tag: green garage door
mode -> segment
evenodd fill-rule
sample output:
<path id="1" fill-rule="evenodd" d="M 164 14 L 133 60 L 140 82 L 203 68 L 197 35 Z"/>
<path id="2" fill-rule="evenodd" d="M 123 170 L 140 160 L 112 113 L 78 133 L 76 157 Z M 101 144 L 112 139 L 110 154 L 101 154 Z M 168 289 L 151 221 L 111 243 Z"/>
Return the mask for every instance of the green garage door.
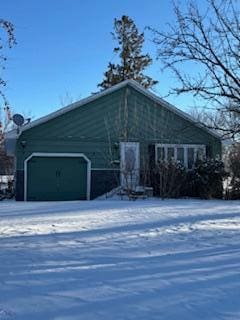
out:
<path id="1" fill-rule="evenodd" d="M 85 200 L 87 191 L 87 163 L 85 159 L 80 157 L 33 157 L 28 161 L 27 182 L 27 200 L 32 201 L 54 201 L 77 200 Z"/>

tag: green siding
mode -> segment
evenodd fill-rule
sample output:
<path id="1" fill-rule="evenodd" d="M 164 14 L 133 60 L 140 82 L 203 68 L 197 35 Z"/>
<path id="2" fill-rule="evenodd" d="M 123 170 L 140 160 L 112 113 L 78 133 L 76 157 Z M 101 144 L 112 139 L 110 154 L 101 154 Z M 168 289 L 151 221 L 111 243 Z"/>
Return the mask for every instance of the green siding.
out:
<path id="1" fill-rule="evenodd" d="M 32 128 L 22 133 L 17 144 L 17 170 L 23 170 L 24 161 L 27 157 L 34 152 L 48 152 L 83 153 L 91 160 L 92 168 L 112 168 L 111 160 L 119 159 L 119 148 L 115 145 L 120 141 L 140 141 L 142 163 L 147 154 L 148 145 L 156 143 L 173 143 L 204 144 L 211 147 L 213 156 L 221 153 L 221 142 L 203 129 L 199 128 L 189 121 L 166 109 L 128 85 L 127 86 L 87 104 L 66 113 L 56 118 Z M 26 141 L 26 146 L 22 148 L 20 141 Z"/>
<path id="2" fill-rule="evenodd" d="M 96 101 L 80 107 L 67 113 L 40 125 L 32 128 L 22 133 L 17 143 L 17 169 L 21 171 L 25 159 L 34 152 L 55 152 L 78 153 L 83 153 L 91 160 L 93 168 L 99 168 L 108 167 L 110 162 L 109 151 L 109 138 L 113 144 L 117 140 L 115 127 L 120 106 L 124 97 L 124 89 L 107 96 L 100 98 Z M 22 149 L 21 141 L 26 141 L 26 146 Z M 119 152 L 115 149 L 115 156 L 119 159 Z"/>
<path id="3" fill-rule="evenodd" d="M 191 122 L 168 110 L 160 106 L 149 98 L 144 96 L 132 88 L 128 89 L 129 121 L 130 124 L 129 129 L 129 138 L 139 137 L 140 141 L 150 140 L 154 142 L 169 143 L 192 143 L 196 144 L 207 143 L 220 143 L 218 139 L 209 134 L 206 130 L 198 127 Z"/>
<path id="4" fill-rule="evenodd" d="M 212 157 L 221 156 L 221 143 L 220 139 L 215 137 L 211 134 L 175 113 L 161 106 L 156 102 L 137 91 L 132 88 L 128 88 L 127 96 L 128 102 L 128 116 L 127 116 L 129 124 L 128 129 L 128 140 L 139 141 L 140 143 L 140 151 L 142 163 L 146 160 L 142 159 L 148 155 L 148 145 L 157 143 L 180 144 L 203 144 L 211 148 Z"/>

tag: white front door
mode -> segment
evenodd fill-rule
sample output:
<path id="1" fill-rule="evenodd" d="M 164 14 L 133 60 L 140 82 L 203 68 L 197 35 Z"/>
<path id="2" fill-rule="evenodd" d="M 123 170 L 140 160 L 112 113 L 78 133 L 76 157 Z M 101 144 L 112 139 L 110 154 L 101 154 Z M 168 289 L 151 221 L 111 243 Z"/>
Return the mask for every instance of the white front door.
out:
<path id="1" fill-rule="evenodd" d="M 140 166 L 139 151 L 139 143 L 137 142 L 121 142 L 120 147 L 121 145 L 120 151 L 121 149 L 121 162 L 120 166 L 121 172 L 121 186 L 127 189 L 129 189 L 134 190 L 139 184 L 139 170 Z"/>

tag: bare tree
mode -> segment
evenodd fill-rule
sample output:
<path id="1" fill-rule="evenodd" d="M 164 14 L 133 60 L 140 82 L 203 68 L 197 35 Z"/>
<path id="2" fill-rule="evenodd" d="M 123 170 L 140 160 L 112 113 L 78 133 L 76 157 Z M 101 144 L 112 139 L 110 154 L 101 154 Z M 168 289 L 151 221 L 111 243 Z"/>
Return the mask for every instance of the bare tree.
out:
<path id="1" fill-rule="evenodd" d="M 6 56 L 3 51 L 5 47 L 12 48 L 13 45 L 16 44 L 16 41 L 14 33 L 14 27 L 12 23 L 6 20 L 0 18 L 0 66 L 0 70 L 5 68 L 5 63 L 7 59 Z M 4 116 L 1 111 L 1 107 L 0 110 L 0 144 L 3 139 L 3 132 L 5 128 L 8 124 L 8 116 L 10 113 L 10 107 L 5 95 L 3 91 L 3 89 L 6 85 L 6 81 L 0 76 L 0 95 L 3 100 L 4 106 L 4 110 L 6 115 L 6 120 L 3 120 Z"/>
<path id="2" fill-rule="evenodd" d="M 208 128 L 217 130 L 221 135 L 222 133 L 222 137 L 226 139 L 239 136 L 236 134 L 232 135 L 232 133 L 229 134 L 229 128 L 231 128 L 235 133 L 238 128 L 239 124 L 237 117 L 231 116 L 224 110 L 222 109 L 217 112 L 215 111 L 217 110 L 211 110 L 207 109 L 203 108 L 193 108 L 190 110 L 190 114 L 196 121 L 197 122 L 202 124 L 206 127 Z"/>
<path id="3" fill-rule="evenodd" d="M 204 12 L 200 10 L 195 0 L 188 2 L 186 12 L 180 6 L 174 3 L 175 24 L 169 24 L 169 31 L 163 32 L 150 28 L 153 33 L 153 40 L 157 46 L 158 50 L 158 57 L 163 63 L 164 68 L 171 69 L 179 82 L 179 86 L 173 89 L 171 93 L 180 94 L 187 93 L 191 93 L 205 101 L 205 105 L 209 105 L 217 111 L 219 111 L 224 118 L 224 125 L 213 120 L 210 127 L 221 131 L 224 136 L 229 136 L 239 139 L 240 135 L 240 19 L 239 21 L 240 14 L 237 1 L 233 0 L 206 0 L 208 6 Z M 198 72 L 194 72 L 197 68 Z"/>
<path id="4" fill-rule="evenodd" d="M 3 31 L 3 35 L 0 35 L 0 50 L 3 50 L 5 46 L 6 40 L 5 42 L 5 37 L 7 37 L 7 45 L 10 49 L 15 43 L 16 45 L 16 40 L 14 34 L 14 27 L 12 23 L 6 20 L 0 18 L 0 31 Z M 2 87 L 6 86 L 6 81 L 0 77 L 0 94 L 4 100 L 5 103 L 7 103 L 6 98 L 2 90 Z M 4 63 L 7 59 L 5 55 L 6 54 L 1 54 L 0 57 L 0 66 L 3 70 L 4 68 Z"/>

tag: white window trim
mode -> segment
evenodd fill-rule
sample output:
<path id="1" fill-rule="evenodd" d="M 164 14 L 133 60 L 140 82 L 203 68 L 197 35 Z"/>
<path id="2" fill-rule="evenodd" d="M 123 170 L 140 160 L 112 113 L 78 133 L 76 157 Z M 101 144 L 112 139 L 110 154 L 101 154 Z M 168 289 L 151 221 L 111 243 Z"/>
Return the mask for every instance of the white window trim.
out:
<path id="1" fill-rule="evenodd" d="M 158 143 L 156 144 L 155 145 L 155 162 L 156 164 L 158 160 L 158 156 L 157 149 L 160 148 L 164 148 L 164 161 L 167 161 L 167 148 L 174 148 L 174 160 L 177 161 L 177 148 L 183 148 L 184 150 L 184 166 L 187 170 L 188 168 L 188 154 L 187 152 L 188 148 L 193 148 L 194 150 L 194 163 L 196 162 L 197 158 L 197 149 L 203 149 L 204 155 L 205 157 L 206 155 L 206 146 L 201 144 L 166 144 Z"/>
<path id="2" fill-rule="evenodd" d="M 83 158 L 86 160 L 87 164 L 87 189 L 86 194 L 87 200 L 90 200 L 91 179 L 91 161 L 82 153 L 41 153 L 35 152 L 37 153 L 32 153 L 30 156 L 25 159 L 24 164 L 24 201 L 27 201 L 27 179 L 28 163 L 32 157 L 74 157 Z"/>

